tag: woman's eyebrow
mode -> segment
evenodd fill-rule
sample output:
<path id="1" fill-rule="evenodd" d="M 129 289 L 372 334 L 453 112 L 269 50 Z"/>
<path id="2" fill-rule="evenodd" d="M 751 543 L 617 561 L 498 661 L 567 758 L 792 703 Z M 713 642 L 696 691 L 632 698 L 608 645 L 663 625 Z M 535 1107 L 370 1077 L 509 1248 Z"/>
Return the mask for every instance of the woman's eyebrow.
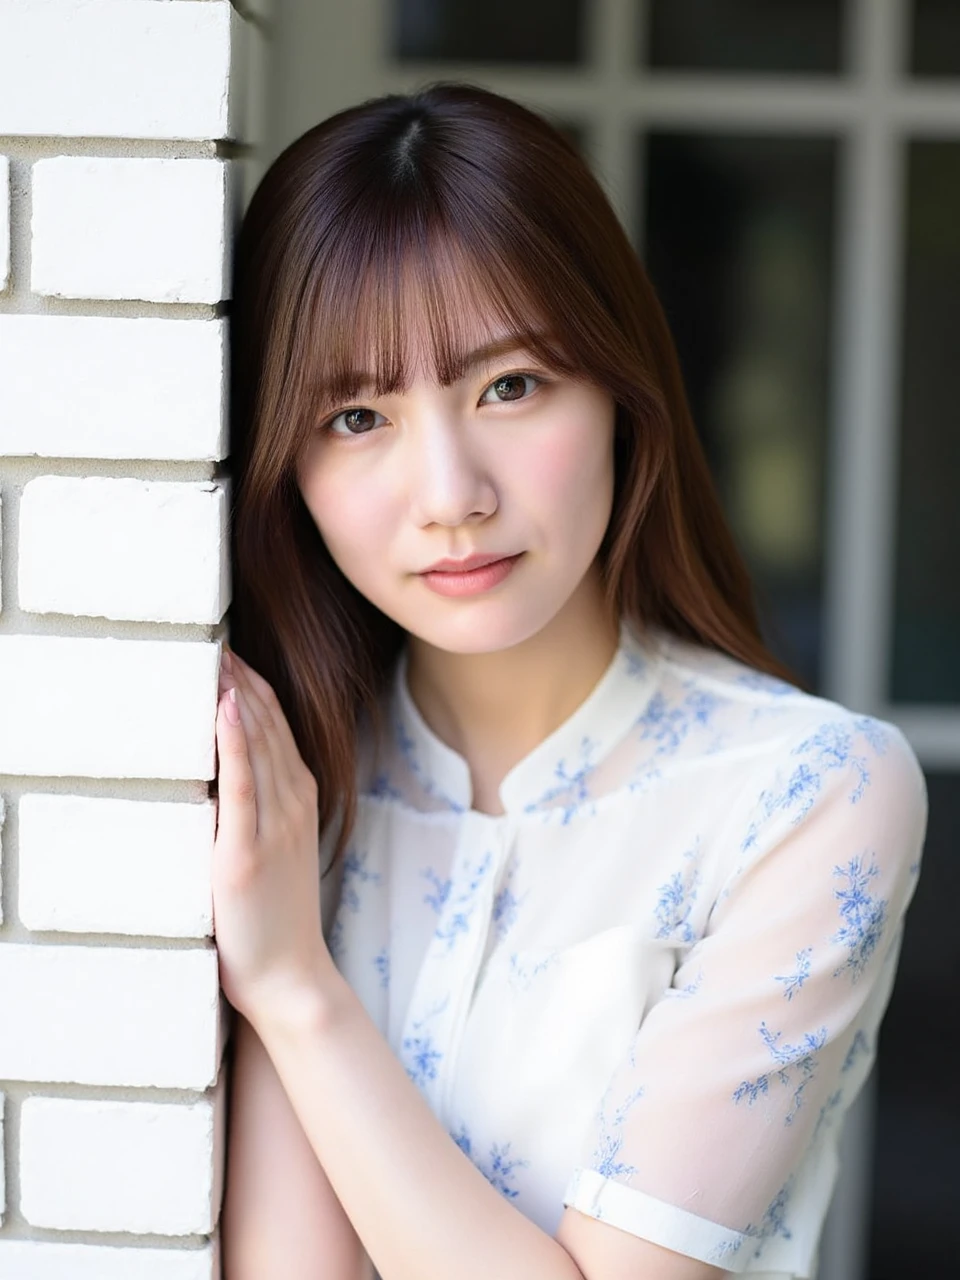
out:
<path id="1" fill-rule="evenodd" d="M 489 363 L 503 355 L 513 351 L 527 348 L 537 341 L 543 341 L 547 336 L 545 332 L 532 331 L 526 332 L 516 332 L 488 342 L 476 348 L 454 361 L 455 368 L 460 371 L 461 378 L 475 369 Z M 369 393 L 375 389 L 376 383 L 375 376 L 369 373 L 352 373 L 349 377 L 350 394 L 358 396 Z"/>
<path id="2" fill-rule="evenodd" d="M 526 333 L 514 333 L 487 343 L 464 355 L 458 365 L 465 373 L 490 362 L 499 357 L 515 350 L 528 348 L 531 344 L 546 338 L 545 334 L 532 332 Z"/>

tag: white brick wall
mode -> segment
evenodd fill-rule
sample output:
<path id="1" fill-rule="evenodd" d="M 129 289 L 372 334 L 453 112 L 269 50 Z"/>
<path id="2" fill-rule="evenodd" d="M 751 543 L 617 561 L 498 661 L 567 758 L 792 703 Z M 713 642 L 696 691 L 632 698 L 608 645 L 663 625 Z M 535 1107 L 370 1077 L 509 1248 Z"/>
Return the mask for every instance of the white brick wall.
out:
<path id="1" fill-rule="evenodd" d="M 129 934 L 159 937 L 204 938 L 212 933 L 211 857 L 215 823 L 215 807 L 212 800 L 201 804 L 117 799 L 35 793 L 23 795 L 19 802 L 19 919 L 32 931 Z"/>
<path id="2" fill-rule="evenodd" d="M 20 609 L 30 612 L 99 616 L 116 619 L 217 623 L 227 607 L 227 501 L 223 484 L 160 482 L 92 477 L 78 479 L 47 475 L 28 482 L 20 499 L 18 587 Z M 116 529 L 123 528 L 125 537 L 118 539 Z"/>
<path id="3" fill-rule="evenodd" d="M 34 1097 L 22 1103 L 20 1122 L 20 1208 L 26 1222 L 33 1226 L 59 1229 L 181 1235 L 209 1233 L 213 1228 L 219 1189 L 213 1156 L 222 1101 L 219 1094 L 215 1098 L 188 1104 Z"/>
<path id="4" fill-rule="evenodd" d="M 0 948 L 0 1079 L 88 1084 L 148 1086 L 203 1090 L 216 1081 L 219 998 L 216 952 L 212 949 L 161 950 L 142 948 L 20 944 L 10 943 Z"/>
<path id="5" fill-rule="evenodd" d="M 229 136 L 229 77 L 231 24 L 239 25 L 227 0 L 204 3 L 159 3 L 155 0 L 5 0 L 0 9 L 0 46 L 4 51 L 4 72 L 0 80 L 0 134 L 204 140 Z"/>
<path id="6" fill-rule="evenodd" d="M 3 865 L 3 828 L 6 815 L 6 807 L 2 796 L 0 796 L 0 926 L 3 922 L 2 901 L 2 891 L 3 879 L 2 875 Z M 0 1169 L 2 1169 L 2 1135 L 0 1135 Z M 2 1215 L 2 1206 L 0 1206 L 0 1215 Z"/>
<path id="7" fill-rule="evenodd" d="M 114 778 L 211 779 L 214 775 L 215 722 L 219 647 L 205 642 L 73 638 L 19 634 L 0 637 L 0 774 Z"/>
<path id="8" fill-rule="evenodd" d="M 5 290 L 9 281 L 10 259 L 9 211 L 10 206 L 9 193 L 9 162 L 7 156 L 0 156 L 0 291 Z"/>
<path id="9" fill-rule="evenodd" d="M 220 1272 L 215 1247 L 209 1244 L 199 1249 L 181 1250 L 32 1242 L 0 1239 L 0 1280 L 218 1280 Z"/>
<path id="10" fill-rule="evenodd" d="M 5 1163 L 3 1158 L 4 1138 L 4 1128 L 5 1096 L 0 1092 L 0 1226 L 2 1224 L 6 1208 Z"/>
<path id="11" fill-rule="evenodd" d="M 34 293 L 74 298 L 141 299 L 168 302 L 217 302 L 225 296 L 226 245 L 225 240 L 225 163 L 211 159 L 96 159 L 85 157 L 61 157 L 37 162 L 33 167 L 31 278 Z"/>
<path id="12" fill-rule="evenodd" d="M 227 557 L 226 319 L 232 233 L 261 161 L 227 159 L 224 139 L 258 142 L 268 0 L 0 0 L 0 556 L 0 923 L 0 1280 L 220 1280 L 218 1217 L 223 1188 L 226 1006 L 219 989 L 209 884 L 216 812 L 207 785 L 214 775 L 217 668 L 230 587 Z"/>
<path id="13" fill-rule="evenodd" d="M 225 456 L 223 387 L 226 338 L 223 321 L 207 319 L 125 318 L 0 313 L 0 387 L 4 388 L 0 418 L 0 455 L 114 459 L 206 460 Z"/>

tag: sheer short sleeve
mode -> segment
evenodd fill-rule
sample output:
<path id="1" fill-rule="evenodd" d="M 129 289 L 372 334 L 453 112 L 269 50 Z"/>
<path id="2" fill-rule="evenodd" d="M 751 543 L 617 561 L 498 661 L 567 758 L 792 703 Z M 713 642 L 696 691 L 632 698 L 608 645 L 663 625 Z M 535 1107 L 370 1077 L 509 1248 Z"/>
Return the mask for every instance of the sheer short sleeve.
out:
<path id="1" fill-rule="evenodd" d="M 756 1271 L 808 1275 L 835 1177 L 838 1122 L 865 1080 L 874 1057 L 877 1031 L 891 992 L 905 913 L 916 883 L 927 818 L 926 786 L 915 756 L 899 730 L 884 722 L 845 713 L 772 751 L 745 803 L 741 845 L 727 852 L 705 933 L 686 954 L 670 988 L 648 1013 L 605 1090 L 564 1195 L 564 1204 L 653 1242 L 733 1272 Z"/>

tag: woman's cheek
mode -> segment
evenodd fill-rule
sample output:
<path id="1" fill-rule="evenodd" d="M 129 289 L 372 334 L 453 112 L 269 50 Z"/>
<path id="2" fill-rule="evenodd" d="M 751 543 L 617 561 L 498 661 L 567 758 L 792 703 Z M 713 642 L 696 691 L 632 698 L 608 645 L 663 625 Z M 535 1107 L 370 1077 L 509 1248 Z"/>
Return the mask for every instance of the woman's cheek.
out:
<path id="1" fill-rule="evenodd" d="M 613 476 L 612 441 L 601 425 L 591 422 L 585 426 L 579 423 L 564 424 L 565 429 L 555 429 L 541 436 L 517 470 L 538 508 L 546 512 L 558 507 L 561 515 L 568 514 L 572 510 L 607 504 L 611 501 Z"/>
<path id="2" fill-rule="evenodd" d="M 349 476 L 339 473 L 315 480 L 305 493 L 305 500 L 320 533 L 333 559 L 345 574 L 359 585 L 357 575 L 384 561 L 388 543 L 387 529 L 389 514 L 382 495 L 373 484 L 352 484 Z"/>

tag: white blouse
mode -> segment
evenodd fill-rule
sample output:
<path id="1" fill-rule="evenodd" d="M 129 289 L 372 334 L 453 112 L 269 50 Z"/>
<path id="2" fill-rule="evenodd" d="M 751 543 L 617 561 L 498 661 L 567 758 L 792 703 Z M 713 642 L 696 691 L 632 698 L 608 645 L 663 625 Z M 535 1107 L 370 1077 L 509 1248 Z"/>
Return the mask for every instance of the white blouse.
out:
<path id="1" fill-rule="evenodd" d="M 361 796 L 336 903 L 323 902 L 327 939 L 335 962 L 451 1137 L 503 1196 L 552 1237 L 566 1205 L 672 1250 L 760 1280 L 815 1276 L 819 1237 L 837 1172 L 837 1145 L 842 1119 L 869 1072 L 896 968 L 906 908 L 917 880 L 927 815 L 926 788 L 916 757 L 897 727 L 804 692 L 658 629 L 638 636 L 624 624 L 613 663 L 577 711 L 503 778 L 501 816 L 473 811 L 468 763 L 431 732 L 408 694 L 404 651 L 388 696 L 390 740 L 381 759 L 360 768 Z"/>

